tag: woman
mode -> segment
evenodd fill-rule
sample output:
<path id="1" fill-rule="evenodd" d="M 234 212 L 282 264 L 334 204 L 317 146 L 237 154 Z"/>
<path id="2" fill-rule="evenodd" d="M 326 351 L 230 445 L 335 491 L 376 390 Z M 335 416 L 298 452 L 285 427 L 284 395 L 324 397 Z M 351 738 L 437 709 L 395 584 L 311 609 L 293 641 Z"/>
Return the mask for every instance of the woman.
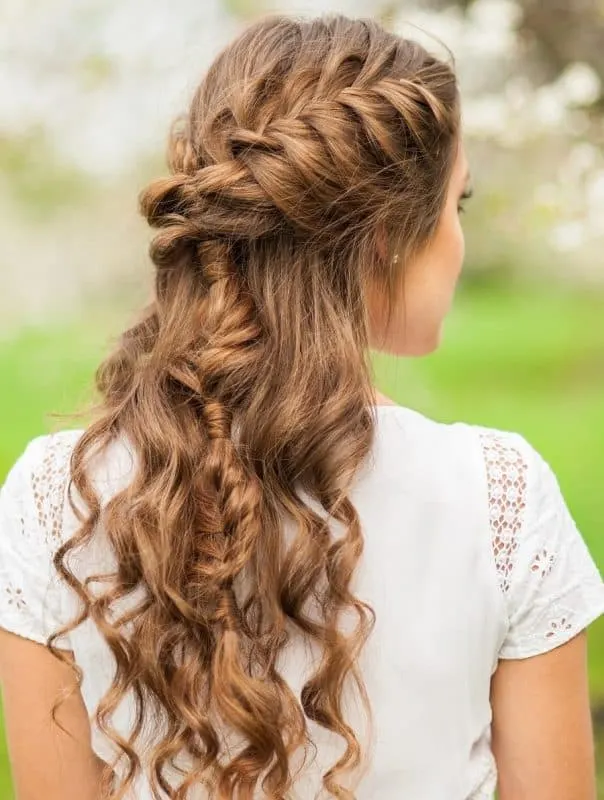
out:
<path id="1" fill-rule="evenodd" d="M 170 174 L 142 192 L 141 209 L 157 232 L 150 250 L 156 270 L 155 300 L 97 372 L 102 407 L 86 431 L 65 431 L 33 440 L 11 470 L 2 492 L 0 536 L 0 660 L 8 736 L 18 800 L 190 798 L 337 798 L 443 800 L 492 797 L 498 780 L 500 800 L 586 800 L 595 796 L 584 630 L 604 609 L 602 582 L 545 461 L 520 435 L 463 424 L 443 425 L 391 402 L 374 390 L 368 359 L 370 346 L 406 357 L 434 351 L 462 264 L 464 247 L 459 215 L 469 190 L 456 81 L 449 66 L 374 23 L 336 16 L 303 22 L 275 16 L 250 27 L 216 59 L 195 96 L 189 114 L 171 135 Z"/>

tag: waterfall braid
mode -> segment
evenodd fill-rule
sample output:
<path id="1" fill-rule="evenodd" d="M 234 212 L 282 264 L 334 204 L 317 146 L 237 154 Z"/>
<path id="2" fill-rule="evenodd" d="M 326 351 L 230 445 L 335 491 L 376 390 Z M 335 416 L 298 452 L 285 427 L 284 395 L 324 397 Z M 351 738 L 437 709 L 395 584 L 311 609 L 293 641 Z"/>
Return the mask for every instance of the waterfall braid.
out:
<path id="1" fill-rule="evenodd" d="M 350 499 L 350 485 L 372 446 L 375 420 L 368 353 L 367 287 L 378 286 L 388 302 L 399 288 L 406 260 L 428 243 L 438 224 L 455 156 L 459 125 L 457 89 L 452 69 L 415 43 L 384 31 L 376 22 L 333 16 L 307 21 L 272 16 L 249 28 L 217 57 L 194 96 L 189 113 L 172 128 L 169 150 L 170 176 L 154 181 L 141 195 L 141 210 L 156 233 L 149 252 L 156 269 L 155 299 L 137 324 L 125 332 L 96 375 L 101 409 L 73 451 L 69 498 L 80 519 L 79 531 L 56 553 L 55 566 L 83 601 L 84 611 L 65 631 L 89 616 L 102 632 L 118 664 L 114 680 L 97 711 L 97 722 L 126 760 L 107 797 L 124 798 L 142 767 L 149 770 L 155 796 L 184 800 L 193 785 L 205 785 L 211 798 L 244 800 L 287 797 L 294 777 L 290 762 L 294 752 L 311 744 L 306 720 L 312 720 L 343 738 L 346 752 L 322 778 L 334 798 L 355 797 L 339 780 L 363 761 L 359 741 L 344 717 L 342 690 L 349 677 L 369 708 L 356 660 L 373 624 L 372 610 L 353 595 L 351 580 L 364 546 L 359 518 Z M 130 484 L 102 505 L 87 466 L 90 458 L 119 438 L 135 452 L 135 469 Z M 279 653 L 293 636 L 310 638 L 321 648 L 322 660 L 297 697 L 279 672 Z M 90 541 L 100 523 L 116 555 L 116 571 L 80 582 L 65 560 L 71 550 Z M 127 692 L 135 701 L 136 725 L 126 741 L 111 724 L 112 713 Z M 163 736 L 144 757 L 137 743 L 147 719 Z M 179 787 L 170 784 L 165 770 L 184 754 L 187 760 Z M 244 742 L 236 753 L 224 753 L 224 731 L 236 734 Z M 380 234 L 400 259 L 376 257 Z M 337 622 L 345 611 L 357 621 L 352 632 L 343 633 Z M 287 548 L 283 530 L 284 520 L 292 522 L 295 538 Z M 120 617 L 117 611 L 125 599 L 137 598 Z M 335 538 L 332 520 L 344 531 Z"/>

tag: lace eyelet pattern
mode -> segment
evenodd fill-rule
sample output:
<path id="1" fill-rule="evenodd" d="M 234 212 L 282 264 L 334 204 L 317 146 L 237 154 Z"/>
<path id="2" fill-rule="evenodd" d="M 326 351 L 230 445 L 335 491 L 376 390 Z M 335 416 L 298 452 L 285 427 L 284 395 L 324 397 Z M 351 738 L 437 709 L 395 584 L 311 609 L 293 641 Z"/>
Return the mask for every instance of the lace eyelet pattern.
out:
<path id="1" fill-rule="evenodd" d="M 54 434 L 48 436 L 44 456 L 41 462 L 31 474 L 31 482 L 32 494 L 39 525 L 47 544 L 60 545 L 62 538 L 62 523 L 65 492 L 69 475 L 69 467 L 72 444 L 68 437 Z"/>
<path id="2" fill-rule="evenodd" d="M 549 620 L 549 625 L 547 630 L 544 635 L 546 639 L 558 638 L 574 628 L 572 611 L 566 613 L 562 613 L 558 616 Z"/>
<path id="3" fill-rule="evenodd" d="M 551 571 L 555 561 L 555 556 L 550 550 L 543 548 L 534 555 L 532 562 L 531 560 L 530 569 L 532 574 L 541 578 L 546 577 Z"/>
<path id="4" fill-rule="evenodd" d="M 24 596 L 23 590 L 12 583 L 9 583 L 5 588 L 7 606 L 14 608 L 17 611 L 22 611 L 28 606 Z"/>
<path id="5" fill-rule="evenodd" d="M 511 577 L 519 544 L 518 535 L 521 529 L 526 505 L 527 481 L 527 465 L 521 453 L 502 438 L 491 432 L 480 433 L 487 471 L 489 514 L 495 563 L 502 591 L 506 595 L 510 588 Z"/>

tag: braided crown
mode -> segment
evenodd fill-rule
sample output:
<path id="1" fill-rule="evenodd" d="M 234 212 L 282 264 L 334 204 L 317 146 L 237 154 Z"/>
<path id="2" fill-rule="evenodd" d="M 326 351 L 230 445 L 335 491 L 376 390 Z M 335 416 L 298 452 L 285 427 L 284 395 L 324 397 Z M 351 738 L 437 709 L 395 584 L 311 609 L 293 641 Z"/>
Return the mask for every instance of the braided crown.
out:
<path id="1" fill-rule="evenodd" d="M 172 128 L 169 150 L 171 176 L 154 182 L 141 197 L 141 207 L 151 226 L 163 229 L 152 243 L 151 256 L 157 264 L 169 263 L 176 253 L 210 239 L 249 241 L 285 233 L 323 244 L 340 243 L 345 236 L 374 223 L 376 215 L 389 208 L 400 222 L 420 208 L 428 224 L 437 218 L 443 193 L 430 184 L 443 179 L 450 166 L 447 156 L 457 129 L 456 91 L 449 66 L 428 55 L 419 45 L 387 33 L 370 21 L 350 20 L 336 16 L 304 23 L 280 17 L 249 29 L 216 59 L 195 97 L 189 113 Z"/>

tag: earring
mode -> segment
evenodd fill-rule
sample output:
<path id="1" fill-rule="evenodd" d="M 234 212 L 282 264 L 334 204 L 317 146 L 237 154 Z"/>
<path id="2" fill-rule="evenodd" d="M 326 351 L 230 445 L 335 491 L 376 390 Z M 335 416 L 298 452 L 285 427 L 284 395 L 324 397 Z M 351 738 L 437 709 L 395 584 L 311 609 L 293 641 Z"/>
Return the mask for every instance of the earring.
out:
<path id="1" fill-rule="evenodd" d="M 399 259 L 399 255 L 397 254 L 395 254 L 392 260 L 392 264 L 395 265 L 397 264 Z"/>

